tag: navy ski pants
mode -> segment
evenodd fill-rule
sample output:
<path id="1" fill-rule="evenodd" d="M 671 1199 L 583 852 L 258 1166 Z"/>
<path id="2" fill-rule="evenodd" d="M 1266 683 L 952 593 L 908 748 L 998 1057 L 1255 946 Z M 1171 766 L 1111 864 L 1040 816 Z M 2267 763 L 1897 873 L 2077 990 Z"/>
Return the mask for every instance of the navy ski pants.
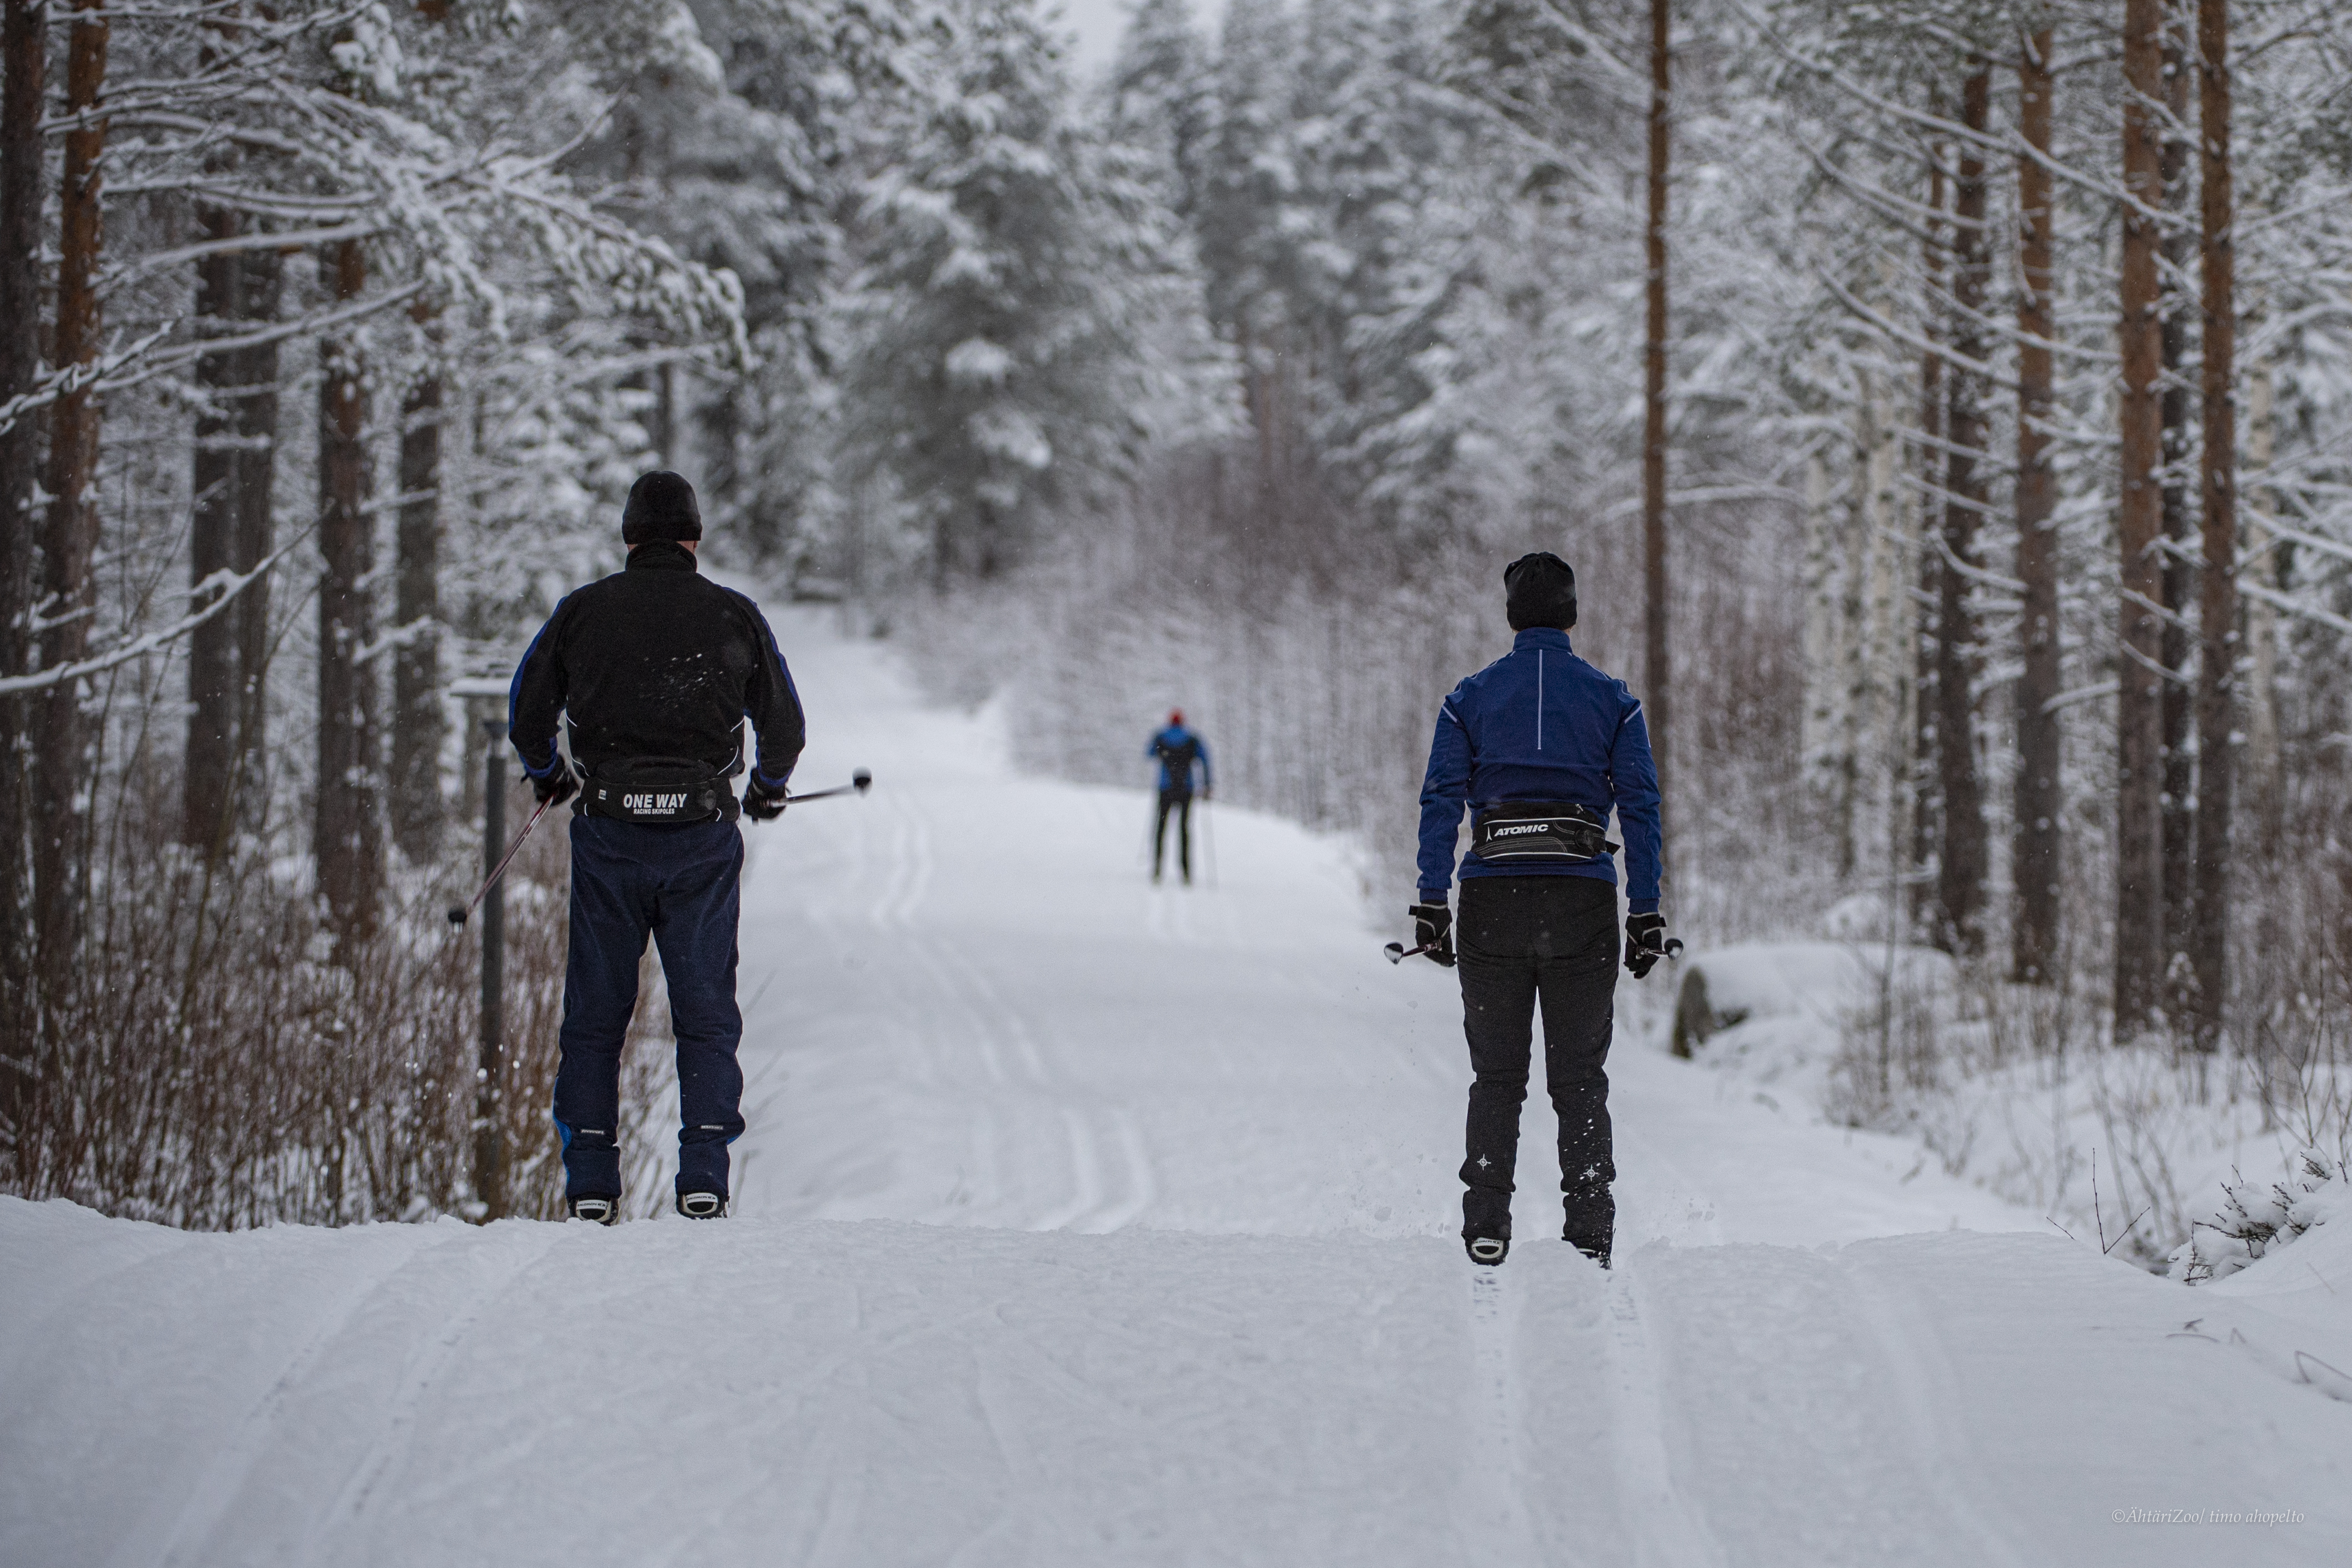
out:
<path id="1" fill-rule="evenodd" d="M 1605 1064 L 1613 1030 L 1613 993 L 1619 953 L 1615 886 L 1588 876 L 1468 877 L 1462 881 L 1456 934 L 1465 1032 L 1475 1078 L 1468 1094 L 1464 1180 L 1465 1236 L 1508 1237 L 1520 1115 L 1529 1082 L 1533 1013 L 1540 998 L 1546 1082 L 1558 1119 L 1566 1238 L 1605 1240 L 1613 1231 L 1613 1165 Z"/>
<path id="2" fill-rule="evenodd" d="M 638 997 L 638 968 L 649 935 L 658 946 L 676 1040 L 681 1110 L 677 1191 L 729 1194 L 729 1145 L 745 1127 L 740 1110 L 742 1077 L 735 1057 L 742 1029 L 735 992 L 742 837 L 732 820 L 680 826 L 644 825 L 579 814 L 572 817 L 569 952 L 553 1115 L 563 1143 L 567 1197 L 623 1195 L 618 1134 L 620 1056 Z"/>

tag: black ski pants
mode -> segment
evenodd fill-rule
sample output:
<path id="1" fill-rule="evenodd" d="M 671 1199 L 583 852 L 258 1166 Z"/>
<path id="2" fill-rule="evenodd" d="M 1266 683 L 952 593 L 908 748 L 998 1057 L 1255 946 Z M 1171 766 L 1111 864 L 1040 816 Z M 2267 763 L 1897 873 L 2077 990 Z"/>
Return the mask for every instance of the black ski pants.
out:
<path id="1" fill-rule="evenodd" d="M 1164 789 L 1160 792 L 1153 843 L 1153 876 L 1156 881 L 1161 875 L 1168 823 L 1172 810 L 1178 819 L 1178 863 L 1183 881 L 1188 883 L 1192 881 L 1190 820 L 1192 793 L 1189 790 Z"/>
<path id="2" fill-rule="evenodd" d="M 1465 1236 L 1508 1237 L 1520 1113 L 1529 1081 L 1533 1011 L 1541 999 L 1546 1084 L 1558 1116 L 1566 1237 L 1572 1240 L 1607 1239 L 1613 1228 L 1612 1134 L 1605 1062 L 1612 1033 L 1614 988 L 1619 955 L 1614 885 L 1584 876 L 1468 877 L 1462 883 L 1455 930 L 1466 1035 L 1475 1077 L 1468 1097 L 1465 1161 L 1463 1166 Z"/>
<path id="3" fill-rule="evenodd" d="M 735 993 L 742 837 L 735 821 L 653 826 L 575 814 L 571 823 L 572 880 L 568 961 L 553 1113 L 562 1140 L 567 1197 L 623 1197 L 618 1127 L 620 1058 L 638 998 L 638 968 L 650 936 L 660 952 L 676 1045 L 681 1118 L 677 1191 L 729 1194 L 730 1145 L 745 1129 L 740 1108 L 743 1079 L 736 1059 L 742 1026 Z"/>

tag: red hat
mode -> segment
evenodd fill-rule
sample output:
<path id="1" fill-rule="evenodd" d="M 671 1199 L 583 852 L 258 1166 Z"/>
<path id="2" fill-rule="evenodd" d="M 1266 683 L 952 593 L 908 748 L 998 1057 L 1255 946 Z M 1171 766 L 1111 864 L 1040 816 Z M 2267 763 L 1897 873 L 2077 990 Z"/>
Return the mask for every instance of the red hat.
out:
<path id="1" fill-rule="evenodd" d="M 1169 723 L 1172 726 L 1181 726 L 1183 722 L 1183 714 L 1181 708 L 1171 708 L 1169 717 Z"/>

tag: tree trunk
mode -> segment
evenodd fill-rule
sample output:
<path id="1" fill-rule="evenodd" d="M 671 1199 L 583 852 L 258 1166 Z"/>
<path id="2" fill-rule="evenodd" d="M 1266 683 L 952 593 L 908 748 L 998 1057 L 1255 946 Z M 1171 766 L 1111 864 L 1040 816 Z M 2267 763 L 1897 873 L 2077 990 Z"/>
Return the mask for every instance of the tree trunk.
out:
<path id="1" fill-rule="evenodd" d="M 1870 608 L 1866 601 L 1871 563 L 1881 542 L 1874 532 L 1874 514 L 1871 465 L 1877 450 L 1876 422 L 1870 405 L 1874 389 L 1867 372 L 1862 378 L 1853 432 L 1849 493 L 1840 513 L 1841 592 L 1837 611 L 1840 709 L 1832 801 L 1840 885 L 1850 884 L 1859 870 L 1862 761 L 1868 737 L 1874 688 L 1869 653 Z"/>
<path id="2" fill-rule="evenodd" d="M 1804 679 L 1800 725 L 1800 757 L 1808 789 L 1836 826 L 1838 750 L 1843 737 L 1841 683 L 1843 675 L 1838 622 L 1841 601 L 1838 561 L 1842 539 L 1830 517 L 1830 477 L 1825 459 L 1818 451 L 1807 457 L 1804 469 L 1805 520 L 1802 570 L 1805 608 L 1801 643 Z M 1838 850 L 1840 860 L 1850 860 L 1850 840 Z"/>
<path id="3" fill-rule="evenodd" d="M 2163 243 L 2166 264 L 2161 313 L 2162 393 L 2162 602 L 2167 612 L 2159 634 L 2161 662 L 2166 672 L 2160 696 L 2163 756 L 2162 813 L 2165 1005 L 2168 1017 L 2186 1019 L 2193 1009 L 2192 976 L 2186 959 L 2193 920 L 2197 763 L 2190 742 L 2191 700 L 2188 672 L 2191 644 L 2187 622 L 2196 588 L 2187 551 L 2191 529 L 2186 493 L 2190 394 L 2182 371 L 2189 341 L 2189 306 L 2178 279 L 2190 267 L 2197 241 L 2182 217 L 2189 194 L 2188 142 L 2182 133 L 2168 127 L 2159 163 L 2168 222 Z M 2189 65 L 2184 18 L 2175 0 L 2167 0 L 2164 57 L 2166 104 L 2173 127 L 2185 123 L 2188 115 Z"/>
<path id="4" fill-rule="evenodd" d="M 364 436 L 368 399 L 362 350 L 355 337 L 334 337 L 323 341 L 320 413 L 320 548 L 323 561 L 319 594 L 317 777 L 313 844 L 319 885 L 342 950 L 373 934 L 383 875 L 383 846 L 378 794 L 377 718 L 373 672 L 362 659 L 371 632 L 372 519 L 366 507 L 371 486 Z M 346 239 L 333 253 L 337 298 L 346 302 L 361 295 L 366 279 L 362 242 Z"/>
<path id="5" fill-rule="evenodd" d="M 1936 941 L 1946 940 L 1942 921 L 1927 918 L 1927 873 L 1939 842 L 1940 798 L 1930 759 L 1936 755 L 1937 674 L 1934 611 L 1942 573 L 1940 558 L 1929 542 L 1934 522 L 1932 493 L 1945 423 L 1944 358 L 1937 350 L 1946 303 L 1945 285 L 1947 245 L 1939 215 L 1927 218 L 1923 246 L 1923 333 L 1931 346 L 1922 358 L 1921 382 L 1919 479 L 1922 483 L 1915 538 L 1916 543 L 1915 602 L 1929 618 L 1915 627 L 1909 659 L 1913 695 L 1912 771 L 1908 780 L 1911 827 L 1908 925 Z M 1946 209 L 1948 179 L 1941 147 L 1929 156 L 1929 214 L 1939 214 Z M 1939 90 L 1931 99 L 1931 112 L 1941 116 L 1946 104 Z"/>
<path id="6" fill-rule="evenodd" d="M 90 737 L 82 713 L 80 683 L 68 680 L 43 693 L 34 775 L 34 869 L 37 946 L 42 989 L 60 1001 L 68 991 L 81 936 L 87 816 L 82 805 Z M 86 385 L 62 395 L 51 411 L 48 503 L 41 541 L 42 663 L 54 667 L 86 656 L 96 604 L 93 562 L 99 524 L 96 484 L 101 409 L 94 390 Z M 59 263 L 54 362 L 61 368 L 90 364 L 100 352 L 102 325 L 97 281 L 103 240 L 101 182 L 106 120 L 95 116 L 66 134 L 60 193 Z M 110 28 L 101 0 L 78 0 L 68 41 L 67 105 L 69 115 L 94 111 L 103 93 Z"/>
<path id="7" fill-rule="evenodd" d="M 1647 280 L 1644 368 L 1645 410 L 1643 464 L 1643 550 L 1645 602 L 1643 702 L 1648 733 L 1663 798 L 1668 787 L 1670 744 L 1670 656 L 1666 526 L 1668 267 L 1667 232 L 1671 121 L 1669 0 L 1651 0 L 1653 93 L 1649 123 L 1646 257 Z"/>
<path id="8" fill-rule="evenodd" d="M 1902 456 L 1892 380 L 1876 371 L 1864 370 L 1863 390 L 1867 434 L 1864 444 L 1867 479 L 1864 537 L 1870 554 L 1866 676 L 1868 685 L 1867 730 L 1874 738 L 1856 747 L 1882 747 L 1888 815 L 1885 840 L 1889 941 L 1901 937 L 1900 882 L 1910 863 L 1916 652 L 1913 539 L 1900 487 Z"/>
<path id="9" fill-rule="evenodd" d="M 279 350 L 275 342 L 237 350 L 236 448 L 234 456 L 236 510 L 235 567 L 241 572 L 256 570 L 274 548 L 274 490 L 279 412 Z M 239 699 L 235 780 L 247 821 L 258 820 L 260 809 L 254 800 L 264 781 L 268 675 L 271 653 L 269 579 L 247 585 L 228 614 L 235 623 Z M 283 278 L 283 257 L 275 250 L 248 253 L 242 257 L 243 313 L 246 319 L 257 324 L 274 320 L 278 315 Z"/>
<path id="10" fill-rule="evenodd" d="M 2235 590 L 2234 259 L 2227 0 L 2200 0 L 2199 48 L 2201 63 L 2200 110 L 2203 329 L 2202 570 L 2200 612 L 2200 646 L 2197 711 L 2200 747 L 2196 912 L 2191 956 L 2198 985 L 2193 1039 L 2200 1051 L 2218 1049 L 2228 991 L 2228 909 L 2232 803 L 2232 731 L 2238 598 Z"/>
<path id="11" fill-rule="evenodd" d="M 182 842 L 212 854 L 225 845 L 236 818 L 232 777 L 239 703 L 234 611 L 194 629 L 188 641 L 188 714 L 183 772 Z M 200 608 L 215 595 L 196 593 L 214 573 L 232 568 L 236 551 L 238 422 L 234 405 L 239 356 L 233 350 L 199 359 L 194 368 L 194 382 L 204 397 L 194 423 L 190 531 L 191 609 Z M 229 251 L 203 256 L 195 266 L 195 329 L 200 339 L 228 335 L 242 326 L 243 256 Z M 233 239 L 242 229 L 239 214 L 204 204 L 195 212 L 195 232 L 204 242 Z"/>
<path id="12" fill-rule="evenodd" d="M 394 840 L 413 862 L 427 862 L 438 852 L 444 813 L 438 768 L 446 728 L 443 708 L 437 588 L 441 534 L 440 485 L 443 385 L 436 342 L 426 350 L 437 357 L 413 383 L 403 402 L 398 486 L 402 496 L 397 535 L 396 621 L 405 639 L 395 653 L 391 783 Z"/>
<path id="13" fill-rule="evenodd" d="M 2020 983 L 2045 983 L 2053 977 L 2060 916 L 2061 723 L 2050 706 L 2061 686 L 2055 485 L 2048 456 L 2053 367 L 2050 344 L 2054 335 L 2052 179 L 2048 168 L 2028 153 L 2018 163 L 2020 240 L 2018 478 L 2016 483 L 2017 576 L 2024 587 L 2021 634 L 2022 667 L 2016 689 L 2017 779 L 2014 796 L 2012 854 L 2014 898 L 2011 977 Z M 2019 68 L 2021 132 L 2029 148 L 2045 157 L 2050 152 L 2054 85 L 2050 68 L 2053 34 L 2046 26 L 2025 39 Z"/>
<path id="14" fill-rule="evenodd" d="M 2164 967 L 2161 797 L 2162 773 L 2160 598 L 2161 461 L 2161 341 L 2158 256 L 2163 199 L 2158 104 L 2162 101 L 2163 0 L 2127 0 L 2123 44 L 2126 87 L 2123 144 L 2124 211 L 2119 332 L 2122 365 L 2118 538 L 2120 561 L 2116 837 L 2116 905 L 2114 1009 L 2117 1040 L 2127 1039 L 2157 1023 Z"/>
<path id="15" fill-rule="evenodd" d="M 46 88 L 46 0 L 6 0 L 0 29 L 0 403 L 30 392 L 40 371 L 40 239 L 43 199 L 40 122 Z M 26 1071 L 7 1065 L 33 1059 L 33 952 L 28 941 L 29 720 L 34 704 L 22 697 L 0 697 L 0 1126 L 12 1134 L 20 1124 L 28 1083 Z M 37 422 L 24 414 L 0 429 L 0 676 L 29 670 L 35 493 L 39 455 Z"/>
<path id="16" fill-rule="evenodd" d="M 2247 731 L 2252 777 L 2254 831 L 2260 853 L 2271 852 L 2283 823 L 2281 733 L 2278 716 L 2278 643 L 2276 612 L 2271 604 L 2257 596 L 2246 607 L 2251 659 Z M 2255 363 L 2249 374 L 2245 465 L 2257 476 L 2267 473 L 2274 455 L 2274 383 L 2268 361 Z M 2260 586 L 2273 590 L 2279 587 L 2278 562 L 2267 523 L 2275 514 L 2275 497 L 2269 486 L 2257 484 L 2249 497 L 2248 568 Z"/>
<path id="17" fill-rule="evenodd" d="M 1974 682 L 1981 655 L 1972 586 L 1960 568 L 1975 565 L 1976 541 L 1987 490 L 1977 463 L 1987 439 L 1980 377 L 1957 361 L 1985 359 L 1981 315 L 1990 268 L 1984 224 L 1987 203 L 1986 169 L 1976 141 L 1960 143 L 1954 204 L 1952 289 L 1954 363 L 1947 370 L 1949 390 L 1942 537 L 1945 559 L 1939 575 L 1937 660 L 1938 777 L 1943 828 L 1938 881 L 1940 913 L 1952 951 L 1972 956 L 1982 951 L 1988 843 L 1973 735 Z M 1989 118 L 1990 68 L 1980 65 L 1963 83 L 1962 123 L 1981 135 Z"/>

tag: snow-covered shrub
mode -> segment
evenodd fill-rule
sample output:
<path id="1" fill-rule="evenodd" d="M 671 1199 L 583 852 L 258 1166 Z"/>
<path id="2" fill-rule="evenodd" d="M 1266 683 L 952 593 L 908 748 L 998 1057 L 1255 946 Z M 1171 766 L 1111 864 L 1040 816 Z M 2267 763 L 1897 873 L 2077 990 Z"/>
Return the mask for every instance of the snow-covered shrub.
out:
<path id="1" fill-rule="evenodd" d="M 2308 1147 L 2298 1154 L 2287 1180 L 2267 1186 L 2241 1177 L 2224 1184 L 2224 1203 L 2211 1218 L 2192 1223 L 2189 1239 L 2170 1254 L 2172 1278 L 2191 1284 L 2223 1279 L 2292 1241 L 2323 1222 L 2352 1216 L 2352 1177 L 2344 1160 Z"/>

